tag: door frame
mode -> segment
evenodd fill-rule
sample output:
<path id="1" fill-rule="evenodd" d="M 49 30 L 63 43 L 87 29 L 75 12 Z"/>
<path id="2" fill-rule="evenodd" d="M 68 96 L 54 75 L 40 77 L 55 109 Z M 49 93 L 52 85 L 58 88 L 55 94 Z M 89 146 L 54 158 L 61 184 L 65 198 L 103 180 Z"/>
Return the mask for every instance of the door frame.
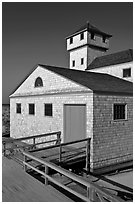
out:
<path id="1" fill-rule="evenodd" d="M 65 141 L 65 106 L 85 106 L 85 133 L 84 138 L 86 138 L 87 134 L 86 135 L 87 130 L 86 132 L 87 125 L 86 122 L 87 124 L 87 103 L 77 103 L 79 104 L 75 103 L 68 103 L 70 104 L 67 103 L 65 104 L 63 104 L 63 144 Z"/>

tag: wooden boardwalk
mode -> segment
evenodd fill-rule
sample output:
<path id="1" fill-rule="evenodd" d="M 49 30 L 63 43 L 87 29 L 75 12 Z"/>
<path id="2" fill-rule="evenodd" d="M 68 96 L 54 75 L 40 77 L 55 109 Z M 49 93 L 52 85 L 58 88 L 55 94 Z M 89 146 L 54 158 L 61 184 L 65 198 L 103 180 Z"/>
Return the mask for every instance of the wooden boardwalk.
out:
<path id="1" fill-rule="evenodd" d="M 45 135 L 32 136 L 25 138 L 15 139 L 7 142 L 3 141 L 3 152 L 4 156 L 8 156 L 23 165 L 25 171 L 41 181 L 46 184 L 46 187 L 50 187 L 50 183 L 48 184 L 50 181 L 52 186 L 55 185 L 56 189 L 61 188 L 65 191 L 70 193 L 75 196 L 83 200 L 87 201 L 108 202 L 106 201 L 117 202 L 123 202 L 124 200 L 128 201 L 132 201 L 132 189 L 115 182 L 110 181 L 106 178 L 102 176 L 98 178 L 90 174 L 90 138 L 85 139 L 71 142 L 67 143 L 61 143 L 60 132 L 53 132 L 55 133 L 43 134 Z M 51 134 L 56 135 L 56 139 L 45 141 L 38 143 L 36 139 L 40 137 L 47 137 L 51 135 Z M 53 142 L 51 141 L 55 142 L 51 146 L 39 148 L 39 144 L 48 143 Z M 33 141 L 32 144 L 28 144 L 22 141 L 27 139 L 31 139 Z M 101 181 L 95 183 L 95 178 L 97 181 Z M 79 146 L 77 145 L 79 142 Z"/>
<path id="2" fill-rule="evenodd" d="M 5 202 L 73 202 L 73 201 L 62 193 L 51 186 L 50 185 L 46 186 L 37 180 L 32 177 L 28 174 L 26 174 L 20 165 L 14 161 L 10 159 L 3 157 L 2 160 L 2 201 Z"/>

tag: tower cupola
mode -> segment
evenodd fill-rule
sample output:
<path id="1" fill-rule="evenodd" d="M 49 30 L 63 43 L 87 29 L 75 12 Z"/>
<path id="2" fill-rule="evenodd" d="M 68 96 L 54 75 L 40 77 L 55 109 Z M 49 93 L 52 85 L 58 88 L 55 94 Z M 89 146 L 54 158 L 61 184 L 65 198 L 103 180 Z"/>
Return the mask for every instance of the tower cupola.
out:
<path id="1" fill-rule="evenodd" d="M 69 62 L 69 66 L 71 69 L 84 70 L 88 67 L 95 58 L 100 56 L 109 49 L 109 38 L 113 36 L 100 30 L 88 22 L 87 23 L 71 35 L 66 38 L 67 44 L 67 51 L 69 52 L 70 58 Z"/>

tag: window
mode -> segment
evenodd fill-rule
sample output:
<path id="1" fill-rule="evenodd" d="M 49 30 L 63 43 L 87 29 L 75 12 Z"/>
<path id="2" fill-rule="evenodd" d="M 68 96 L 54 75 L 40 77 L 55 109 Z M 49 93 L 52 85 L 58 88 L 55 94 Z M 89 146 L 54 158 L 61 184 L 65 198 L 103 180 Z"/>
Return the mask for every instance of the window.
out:
<path id="1" fill-rule="evenodd" d="M 42 87 L 43 86 L 43 82 L 41 78 L 39 77 L 38 77 L 35 82 L 35 87 Z"/>
<path id="2" fill-rule="evenodd" d="M 84 33 L 81 33 L 80 36 L 80 40 L 83 40 L 84 38 Z"/>
<path id="3" fill-rule="evenodd" d="M 112 119 L 117 120 L 126 119 L 126 104 L 114 104 L 113 111 L 113 116 L 114 118 Z"/>
<path id="4" fill-rule="evenodd" d="M 29 113 L 30 115 L 34 115 L 35 113 L 35 104 L 29 104 Z"/>
<path id="5" fill-rule="evenodd" d="M 73 37 L 71 37 L 70 40 L 70 44 L 74 43 L 73 42 Z"/>
<path id="6" fill-rule="evenodd" d="M 52 108 L 52 104 L 48 104 L 50 103 L 46 104 L 45 105 L 45 116 L 53 116 Z"/>
<path id="7" fill-rule="evenodd" d="M 16 106 L 16 113 L 21 113 L 21 103 L 17 103 Z"/>
<path id="8" fill-rule="evenodd" d="M 131 68 L 127 68 L 129 69 L 123 69 L 123 78 L 126 77 L 131 77 Z"/>
<path id="9" fill-rule="evenodd" d="M 75 67 L 75 60 L 73 60 L 72 63 L 72 67 Z"/>
<path id="10" fill-rule="evenodd" d="M 106 38 L 104 36 L 103 38 L 103 43 L 107 42 L 106 41 Z"/>
<path id="11" fill-rule="evenodd" d="M 81 58 L 81 65 L 85 64 L 84 63 L 84 58 Z"/>
<path id="12" fill-rule="evenodd" d="M 91 39 L 94 40 L 95 38 L 94 33 L 91 33 Z"/>

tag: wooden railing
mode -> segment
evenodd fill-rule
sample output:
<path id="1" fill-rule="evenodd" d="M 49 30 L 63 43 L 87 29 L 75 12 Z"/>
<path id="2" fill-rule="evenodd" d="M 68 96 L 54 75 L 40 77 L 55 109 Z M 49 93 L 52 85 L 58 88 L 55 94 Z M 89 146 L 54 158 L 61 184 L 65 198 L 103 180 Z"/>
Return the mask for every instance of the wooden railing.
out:
<path id="1" fill-rule="evenodd" d="M 30 152 L 43 151 L 51 148 L 52 149 L 58 147 L 59 149 L 59 162 L 61 162 L 63 157 L 62 155 L 63 153 L 63 148 L 66 146 L 70 146 L 74 144 L 78 144 L 82 143 L 87 142 L 85 146 L 84 145 L 85 150 L 84 152 L 86 159 L 86 169 L 89 173 L 90 171 L 90 146 L 91 138 L 87 138 L 79 140 L 71 141 L 72 142 L 61 143 L 61 139 L 59 136 L 59 140 L 58 144 L 51 146 L 41 148 L 30 150 Z M 77 152 L 77 149 L 78 149 L 78 150 L 78 154 L 80 150 L 79 149 L 80 148 L 76 148 L 74 146 L 74 150 L 71 150 L 72 153 L 72 151 Z"/>
<path id="2" fill-rule="evenodd" d="M 27 171 L 28 169 L 29 168 L 44 176 L 45 181 L 45 185 L 48 185 L 48 181 L 49 181 L 69 192 L 74 195 L 85 201 L 90 202 L 88 201 L 107 202 L 123 202 L 123 200 L 118 197 L 117 196 L 112 194 L 106 190 L 99 186 L 91 182 L 86 181 L 86 180 L 79 176 L 71 172 L 60 167 L 55 164 L 48 161 L 44 161 L 32 155 L 31 153 L 23 152 L 24 158 L 23 165 L 24 163 L 24 170 Z M 80 193 L 61 183 L 55 179 L 51 177 L 48 173 L 48 170 L 49 168 L 54 170 L 60 174 L 69 178 L 78 185 L 79 184 L 85 188 L 86 190 L 86 196 Z M 32 160 L 33 160 L 39 163 L 43 166 L 44 166 L 44 171 L 42 171 L 38 169 L 28 162 Z"/>
<path id="3" fill-rule="evenodd" d="M 3 149 L 4 156 L 6 156 L 6 150 L 11 151 L 18 148 L 22 148 L 24 151 L 25 147 L 27 149 L 35 149 L 36 147 L 36 146 L 44 144 L 51 143 L 60 144 L 61 140 L 61 132 L 59 131 L 60 132 L 55 132 L 44 134 L 32 136 L 27 137 L 23 137 L 15 139 L 13 138 L 9 138 L 4 141 L 2 141 Z M 46 138 L 50 136 L 53 136 L 51 135 L 56 135 L 56 139 L 51 139 L 40 142 L 36 139 L 42 138 Z M 28 142 L 28 139 L 30 143 L 26 143 L 27 140 Z M 23 142 L 24 140 L 24 144 Z M 30 142 L 31 141 L 33 142 Z"/>

